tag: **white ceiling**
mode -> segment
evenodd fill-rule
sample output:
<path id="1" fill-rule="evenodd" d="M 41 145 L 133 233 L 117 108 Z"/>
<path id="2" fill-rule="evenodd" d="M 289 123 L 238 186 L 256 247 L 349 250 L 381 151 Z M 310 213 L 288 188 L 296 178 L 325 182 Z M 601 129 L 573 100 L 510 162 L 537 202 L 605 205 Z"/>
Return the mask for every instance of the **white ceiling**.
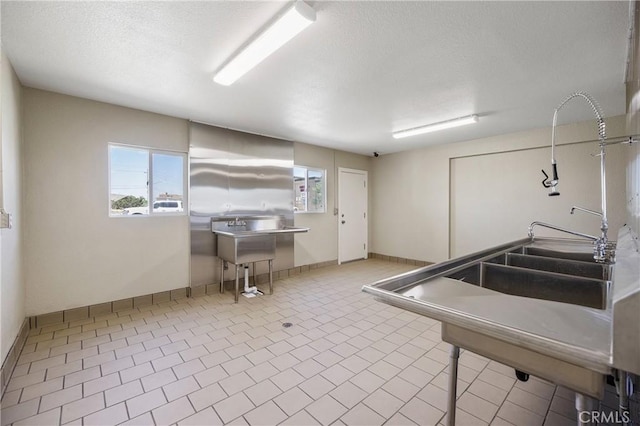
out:
<path id="1" fill-rule="evenodd" d="M 60 2 L 2 1 L 2 45 L 24 85 L 266 135 L 366 154 L 378 151 L 384 154 L 439 143 L 461 141 L 550 125 L 554 108 L 573 91 L 585 90 L 599 101 L 606 117 L 625 113 L 624 77 L 627 54 L 629 2 L 415 2 L 393 1 L 365 2 L 309 2 L 317 12 L 317 22 L 228 88 L 211 82 L 213 73 L 258 30 L 286 6 L 283 2 L 208 1 L 190 2 Z M 480 114 L 480 124 L 399 140 L 392 139 L 390 132 L 471 114 Z M 591 119 L 591 111 L 581 103 L 563 109 L 560 123 Z"/>

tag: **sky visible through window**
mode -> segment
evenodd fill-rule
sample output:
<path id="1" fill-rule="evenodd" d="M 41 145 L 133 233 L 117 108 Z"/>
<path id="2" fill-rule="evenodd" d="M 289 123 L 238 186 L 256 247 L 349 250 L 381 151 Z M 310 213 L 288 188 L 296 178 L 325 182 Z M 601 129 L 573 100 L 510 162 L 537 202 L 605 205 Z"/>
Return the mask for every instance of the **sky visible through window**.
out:
<path id="1" fill-rule="evenodd" d="M 158 199 L 161 194 L 169 194 L 182 195 L 183 187 L 183 157 L 175 155 L 154 153 L 152 157 L 153 165 L 153 200 Z"/>
<path id="2" fill-rule="evenodd" d="M 148 151 L 144 150 L 114 146 L 110 146 L 111 164 L 111 196 L 131 195 L 148 199 L 148 191 L 147 187 L 148 177 Z"/>
<path id="3" fill-rule="evenodd" d="M 115 146 L 111 145 L 110 149 L 111 161 L 111 199 L 129 195 L 148 199 L 149 155 L 149 150 Z M 152 153 L 153 169 L 153 200 L 157 199 L 162 194 L 178 195 L 182 198 L 183 192 L 183 155 Z"/>

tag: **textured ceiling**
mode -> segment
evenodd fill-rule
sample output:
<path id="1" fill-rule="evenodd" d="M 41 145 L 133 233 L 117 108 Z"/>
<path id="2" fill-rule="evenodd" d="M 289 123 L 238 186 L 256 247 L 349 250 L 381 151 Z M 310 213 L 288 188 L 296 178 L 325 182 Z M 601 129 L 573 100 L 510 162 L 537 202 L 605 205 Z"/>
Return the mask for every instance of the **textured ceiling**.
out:
<path id="1" fill-rule="evenodd" d="M 606 117 L 625 113 L 624 77 L 628 30 L 628 2 L 309 2 L 317 12 L 317 22 L 228 88 L 211 82 L 213 73 L 258 30 L 286 5 L 281 2 L 109 2 L 1 1 L 2 45 L 23 85 L 209 123 L 240 130 L 366 154 L 379 150 L 383 154 L 439 143 L 448 143 L 551 125 L 554 107 L 572 91 L 586 90 L 600 102 Z M 390 132 L 471 114 L 480 114 L 480 124 L 399 140 L 392 139 Z M 562 109 L 561 123 L 591 119 L 589 107 L 578 104 Z"/>

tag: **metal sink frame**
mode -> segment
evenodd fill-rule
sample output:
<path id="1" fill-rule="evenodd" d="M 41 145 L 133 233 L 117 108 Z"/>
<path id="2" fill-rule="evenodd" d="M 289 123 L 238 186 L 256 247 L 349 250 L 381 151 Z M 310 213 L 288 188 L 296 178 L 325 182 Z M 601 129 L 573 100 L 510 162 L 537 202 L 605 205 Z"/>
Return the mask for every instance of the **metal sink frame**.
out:
<path id="1" fill-rule="evenodd" d="M 443 340 L 453 345 L 451 352 L 449 394 L 449 423 L 455 420 L 455 401 L 459 348 L 463 348 L 576 391 L 576 407 L 587 411 L 603 396 L 606 376 L 613 375 L 625 381 L 627 372 L 640 374 L 640 333 L 636 333 L 640 316 L 640 255 L 630 230 L 624 227 L 619 236 L 616 266 L 594 263 L 591 243 L 582 240 L 527 238 L 412 271 L 364 286 L 363 291 L 371 294 L 378 300 L 441 321 Z M 620 394 L 622 407 L 625 393 Z"/>
<path id="2" fill-rule="evenodd" d="M 257 284 L 255 263 L 261 261 L 267 261 L 269 270 L 269 294 L 273 294 L 273 261 L 276 251 L 276 235 L 307 232 L 309 228 L 285 226 L 285 218 L 281 216 L 220 216 L 211 219 L 212 232 L 216 235 L 217 243 L 217 256 L 221 259 L 220 292 L 224 293 L 224 278 L 225 262 L 235 264 L 235 304 L 239 299 L 239 268 L 243 265 L 253 264 L 253 273 L 254 285 Z"/>

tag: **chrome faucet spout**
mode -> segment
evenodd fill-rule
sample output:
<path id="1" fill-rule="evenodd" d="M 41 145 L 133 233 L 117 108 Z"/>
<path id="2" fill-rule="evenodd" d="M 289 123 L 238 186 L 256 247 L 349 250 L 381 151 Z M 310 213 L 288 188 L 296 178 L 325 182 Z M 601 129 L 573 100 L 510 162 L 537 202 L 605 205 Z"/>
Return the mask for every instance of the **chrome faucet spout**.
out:
<path id="1" fill-rule="evenodd" d="M 554 225 L 543 222 L 537 221 L 533 221 L 528 228 L 529 232 L 529 237 L 534 238 L 533 227 L 538 226 L 554 230 L 587 239 L 596 242 L 600 239 L 594 236 L 571 230 Z"/>
<path id="2" fill-rule="evenodd" d="M 574 211 L 577 210 L 581 211 L 594 215 L 601 217 L 603 216 L 601 212 L 599 212 L 592 210 L 584 208 L 577 206 L 573 206 L 570 210 L 570 214 L 574 214 Z"/>

